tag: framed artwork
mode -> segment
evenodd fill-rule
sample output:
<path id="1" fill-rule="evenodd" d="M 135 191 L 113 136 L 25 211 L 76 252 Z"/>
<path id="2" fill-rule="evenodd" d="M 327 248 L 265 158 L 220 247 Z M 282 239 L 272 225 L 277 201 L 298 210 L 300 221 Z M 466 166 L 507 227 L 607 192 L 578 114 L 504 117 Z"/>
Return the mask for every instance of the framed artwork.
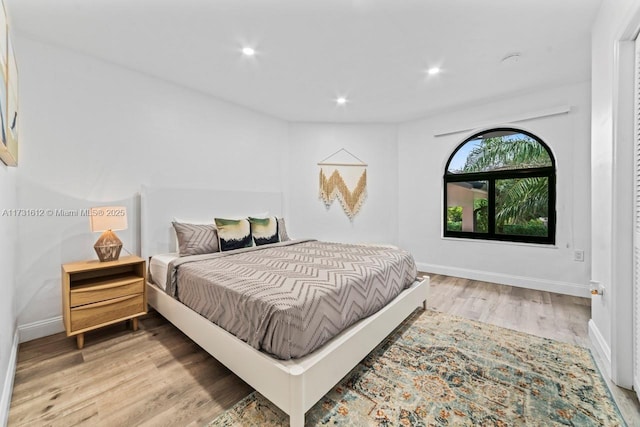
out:
<path id="1" fill-rule="evenodd" d="M 18 138 L 18 74 L 14 51 L 11 37 L 8 37 L 7 66 L 7 95 L 8 99 L 7 104 L 8 119 L 5 124 L 9 131 L 10 136 L 17 142 Z"/>
<path id="2" fill-rule="evenodd" d="M 6 72 L 4 68 L 0 73 L 2 78 L 2 84 L 0 84 L 0 123 L 1 127 L 0 132 L 0 141 L 2 144 L 1 151 L 8 151 L 9 141 L 6 132 L 7 127 L 6 122 L 8 115 L 8 109 L 7 84 L 6 86 L 7 79 Z M 3 156 L 2 160 L 9 165 Z"/>
<path id="3" fill-rule="evenodd" d="M 4 123 L 7 116 L 7 94 L 6 90 L 7 86 L 7 37 L 8 37 L 7 22 L 4 7 L 0 7 L 0 75 L 2 78 L 0 82 L 0 119 L 2 127 L 0 134 L 0 141 L 3 146 L 2 148 L 7 149 L 7 141 Z"/>
<path id="4" fill-rule="evenodd" d="M 8 34 L 8 27 L 7 18 L 4 7 L 4 4 L 1 0 L 0 2 L 2 6 L 0 12 L 0 41 L 2 41 L 0 44 L 0 67 L 1 67 L 5 77 L 5 81 L 6 83 L 7 63 L 7 52 L 8 46 L 7 42 Z"/>
<path id="5" fill-rule="evenodd" d="M 17 166 L 18 160 L 18 74 L 13 45 L 9 32 L 6 12 L 3 1 L 0 9 L 0 73 L 1 77 L 0 82 L 0 158 L 7 166 Z"/>

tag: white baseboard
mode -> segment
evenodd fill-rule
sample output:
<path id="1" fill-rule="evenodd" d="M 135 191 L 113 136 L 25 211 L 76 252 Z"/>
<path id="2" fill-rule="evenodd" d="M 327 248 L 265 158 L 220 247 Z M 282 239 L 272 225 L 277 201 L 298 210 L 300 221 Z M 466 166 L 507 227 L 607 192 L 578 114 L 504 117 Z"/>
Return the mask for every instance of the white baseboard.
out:
<path id="1" fill-rule="evenodd" d="M 417 263 L 418 270 L 432 273 L 483 281 L 543 291 L 575 296 L 591 298 L 588 284 L 583 285 L 579 284 L 519 276 L 469 269 L 423 263 Z"/>
<path id="2" fill-rule="evenodd" d="M 612 363 L 611 354 L 611 350 L 609 346 L 599 330 L 593 319 L 590 319 L 588 323 L 589 336 L 592 346 L 600 360 L 608 378 L 611 378 L 611 367 Z"/>
<path id="3" fill-rule="evenodd" d="M 11 351 L 7 367 L 7 371 L 4 379 L 4 383 L 2 387 L 2 394 L 0 397 L 0 425 L 7 426 L 11 400 L 15 374 L 16 370 L 17 358 L 19 342 L 19 334 L 17 328 L 14 334 Z"/>
<path id="4" fill-rule="evenodd" d="M 19 336 L 20 342 L 24 342 L 65 331 L 62 316 L 58 316 L 56 317 L 34 322 L 27 324 L 18 326 Z"/>

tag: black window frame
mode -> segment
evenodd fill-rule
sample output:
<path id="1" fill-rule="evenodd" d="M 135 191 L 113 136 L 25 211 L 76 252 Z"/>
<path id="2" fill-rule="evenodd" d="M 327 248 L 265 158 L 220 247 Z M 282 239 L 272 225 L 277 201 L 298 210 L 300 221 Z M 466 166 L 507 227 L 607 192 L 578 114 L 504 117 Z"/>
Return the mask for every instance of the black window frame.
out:
<path id="1" fill-rule="evenodd" d="M 463 238 L 483 240 L 529 243 L 554 245 L 556 240 L 556 165 L 555 158 L 548 145 L 534 134 L 517 128 L 502 127 L 489 129 L 477 133 L 466 139 L 456 147 L 446 163 L 443 180 L 444 186 L 443 237 Z M 458 151 L 466 144 L 482 135 L 494 132 L 504 132 L 509 131 L 526 135 L 541 144 L 547 152 L 551 161 L 551 166 L 534 168 L 502 170 L 484 172 L 462 173 L 448 173 L 450 163 Z M 547 224 L 548 236 L 529 236 L 506 234 L 499 234 L 495 232 L 495 180 L 527 178 L 543 177 L 548 178 L 548 213 Z M 447 184 L 457 182 L 468 182 L 471 181 L 487 181 L 488 185 L 488 233 L 447 230 L 447 224 L 448 207 L 447 202 Z"/>

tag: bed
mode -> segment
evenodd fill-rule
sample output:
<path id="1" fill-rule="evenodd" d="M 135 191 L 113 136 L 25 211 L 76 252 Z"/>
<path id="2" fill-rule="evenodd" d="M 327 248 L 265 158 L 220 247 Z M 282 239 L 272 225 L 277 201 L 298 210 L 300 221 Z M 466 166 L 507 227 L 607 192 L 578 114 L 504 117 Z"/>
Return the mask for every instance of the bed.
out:
<path id="1" fill-rule="evenodd" d="M 154 283 L 147 282 L 148 301 L 151 306 L 208 352 L 277 406 L 290 416 L 290 426 L 298 427 L 304 425 L 304 414 L 310 408 L 416 308 L 426 304 L 429 284 L 428 278 L 419 278 L 381 309 L 352 325 L 306 356 L 284 360 L 258 350 L 210 321 L 174 298 Z M 147 259 L 156 254 L 169 254 L 175 251 L 171 221 L 175 218 L 206 218 L 214 214 L 221 217 L 241 216 L 251 212 L 266 211 L 277 216 L 282 212 L 282 197 L 281 193 L 255 192 L 227 192 L 223 191 L 143 187 L 141 194 L 141 253 Z M 157 256 L 150 263 L 151 277 L 161 275 L 162 265 L 170 263 L 172 255 L 165 255 L 160 263 Z"/>

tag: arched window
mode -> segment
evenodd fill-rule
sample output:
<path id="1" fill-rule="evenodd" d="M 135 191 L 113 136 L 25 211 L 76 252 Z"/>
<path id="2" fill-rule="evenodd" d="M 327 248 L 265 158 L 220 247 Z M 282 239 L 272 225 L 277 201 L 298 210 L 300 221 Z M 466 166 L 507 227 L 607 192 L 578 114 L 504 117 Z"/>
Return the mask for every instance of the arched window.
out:
<path id="1" fill-rule="evenodd" d="M 459 145 L 448 160 L 444 177 L 444 236 L 479 239 L 554 244 L 556 215 L 555 208 L 555 161 L 549 147 L 535 135 L 521 130 L 508 128 L 498 128 L 475 134 Z"/>

